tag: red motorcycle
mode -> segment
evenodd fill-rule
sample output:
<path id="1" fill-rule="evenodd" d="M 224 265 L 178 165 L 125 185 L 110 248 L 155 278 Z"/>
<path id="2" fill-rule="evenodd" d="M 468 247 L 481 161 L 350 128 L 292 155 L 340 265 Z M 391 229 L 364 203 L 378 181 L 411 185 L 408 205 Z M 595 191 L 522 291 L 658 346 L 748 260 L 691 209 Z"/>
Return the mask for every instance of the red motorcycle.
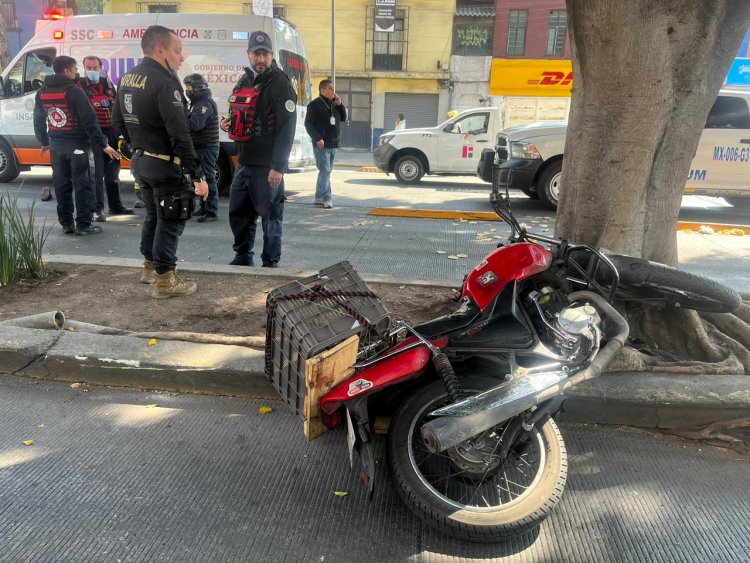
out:
<path id="1" fill-rule="evenodd" d="M 337 277 L 328 269 L 296 290 L 274 291 L 268 297 L 267 374 L 285 399 L 304 417 L 312 415 L 298 384 L 303 363 L 319 351 L 303 345 L 313 332 L 339 324 L 339 340 L 356 332 L 360 337 L 355 362 L 342 381 L 320 396 L 316 405 L 327 428 L 347 425 L 349 450 L 359 452 L 362 479 L 372 493 L 376 468 L 372 446 L 375 415 L 392 415 L 387 436 L 387 461 L 392 481 L 406 506 L 428 525 L 455 538 L 481 542 L 500 541 L 524 533 L 541 524 L 560 500 L 566 483 L 567 459 L 564 441 L 554 419 L 562 406 L 566 390 L 601 373 L 625 345 L 630 327 L 613 305 L 616 300 L 634 300 L 659 305 L 727 313 L 740 307 L 740 297 L 735 291 L 716 282 L 666 266 L 528 232 L 510 212 L 507 171 L 499 170 L 499 183 L 506 188 L 493 196 L 495 212 L 511 227 L 510 237 L 468 273 L 457 296 L 458 306 L 453 313 L 414 327 L 404 321 L 391 324 L 386 313 L 363 284 L 351 284 L 356 275 L 350 269 Z M 302 332 L 298 307 L 318 307 L 307 318 L 319 328 Z M 279 303 L 289 304 L 285 322 L 279 317 Z"/>

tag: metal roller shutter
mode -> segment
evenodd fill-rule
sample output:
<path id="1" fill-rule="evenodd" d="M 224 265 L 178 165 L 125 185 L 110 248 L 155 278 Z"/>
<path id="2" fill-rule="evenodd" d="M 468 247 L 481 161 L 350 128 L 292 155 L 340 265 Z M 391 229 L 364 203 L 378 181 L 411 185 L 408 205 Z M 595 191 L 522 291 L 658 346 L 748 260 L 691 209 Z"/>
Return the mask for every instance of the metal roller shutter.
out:
<path id="1" fill-rule="evenodd" d="M 433 127 L 442 121 L 438 116 L 439 94 L 421 94 L 385 93 L 384 132 L 393 130 L 396 118 L 400 112 L 405 115 L 407 129 Z"/>

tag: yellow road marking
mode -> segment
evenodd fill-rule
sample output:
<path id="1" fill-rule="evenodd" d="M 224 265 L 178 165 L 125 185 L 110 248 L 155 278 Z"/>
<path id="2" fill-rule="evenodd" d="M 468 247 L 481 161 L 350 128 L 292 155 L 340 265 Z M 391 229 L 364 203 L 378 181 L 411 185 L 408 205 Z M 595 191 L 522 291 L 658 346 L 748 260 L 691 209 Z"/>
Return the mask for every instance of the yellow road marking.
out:
<path id="1" fill-rule="evenodd" d="M 502 221 L 494 212 L 475 212 L 448 210 L 409 209 L 397 208 L 388 208 L 380 207 L 371 209 L 368 214 L 373 216 L 392 217 L 455 220 Z M 687 230 L 698 231 L 702 225 L 710 227 L 717 232 L 726 230 L 737 229 L 743 230 L 745 234 L 750 235 L 750 226 L 742 225 L 710 223 L 700 222 L 679 221 L 677 224 L 677 230 Z"/>

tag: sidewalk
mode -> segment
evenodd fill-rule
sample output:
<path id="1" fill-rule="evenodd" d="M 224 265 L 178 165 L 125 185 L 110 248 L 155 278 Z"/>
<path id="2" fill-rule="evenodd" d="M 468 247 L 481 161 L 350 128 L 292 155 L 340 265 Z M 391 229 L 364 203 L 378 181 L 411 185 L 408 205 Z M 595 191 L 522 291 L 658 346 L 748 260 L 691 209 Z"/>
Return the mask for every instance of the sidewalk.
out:
<path id="1" fill-rule="evenodd" d="M 334 167 L 365 169 L 361 171 L 371 171 L 376 172 L 380 170 L 374 165 L 372 153 L 367 150 L 345 149 L 337 149 L 336 156 L 334 162 Z"/>
<path id="2" fill-rule="evenodd" d="M 187 393 L 225 395 L 272 400 L 279 398 L 264 376 L 264 351 L 260 348 L 161 340 L 153 347 L 146 339 L 130 336 L 115 336 L 63 330 L 42 330 L 0 325 L 0 373 L 35 378 Z M 642 373 L 609 374 L 573 389 L 569 394 L 563 419 L 570 421 L 629 425 L 656 428 L 695 428 L 718 422 L 726 422 L 750 416 L 750 376 L 694 376 Z M 232 267 L 181 263 L 181 271 L 215 271 L 217 276 L 236 275 Z M 306 272 L 276 269 L 273 275 L 304 276 Z M 396 281 L 392 277 L 364 275 L 366 281 Z M 136 260 L 115 259 L 120 267 L 137 267 Z M 429 282 L 412 280 L 412 284 L 420 285 Z M 441 285 L 437 280 L 429 280 L 430 284 Z"/>

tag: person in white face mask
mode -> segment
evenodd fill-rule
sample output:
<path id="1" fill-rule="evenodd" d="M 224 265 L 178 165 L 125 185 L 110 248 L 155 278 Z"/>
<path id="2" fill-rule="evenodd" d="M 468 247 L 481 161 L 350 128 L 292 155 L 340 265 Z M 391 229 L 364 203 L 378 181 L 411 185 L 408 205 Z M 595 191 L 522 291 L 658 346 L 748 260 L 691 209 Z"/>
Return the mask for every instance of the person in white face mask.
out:
<path id="1" fill-rule="evenodd" d="M 103 75 L 101 58 L 93 55 L 89 55 L 83 59 L 84 75 L 77 84 L 85 92 L 94 108 L 100 128 L 108 140 L 110 146 L 116 147 L 118 143 L 119 133 L 112 125 L 111 115 L 116 93 L 114 86 L 109 78 Z M 107 158 L 99 151 L 94 151 L 95 159 L 95 184 L 96 202 L 93 219 L 100 222 L 107 220 L 104 205 L 106 186 L 106 197 L 110 215 L 132 214 L 133 210 L 124 206 L 121 200 L 119 183 L 120 161 Z"/>

